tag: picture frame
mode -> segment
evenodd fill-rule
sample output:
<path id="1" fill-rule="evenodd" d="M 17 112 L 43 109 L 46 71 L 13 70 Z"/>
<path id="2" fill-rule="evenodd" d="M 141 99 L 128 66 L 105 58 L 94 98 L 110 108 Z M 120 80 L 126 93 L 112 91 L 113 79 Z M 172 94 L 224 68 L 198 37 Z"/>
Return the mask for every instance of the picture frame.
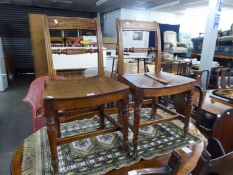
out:
<path id="1" fill-rule="evenodd" d="M 143 32 L 141 31 L 135 31 L 133 34 L 133 40 L 142 40 L 143 38 Z"/>

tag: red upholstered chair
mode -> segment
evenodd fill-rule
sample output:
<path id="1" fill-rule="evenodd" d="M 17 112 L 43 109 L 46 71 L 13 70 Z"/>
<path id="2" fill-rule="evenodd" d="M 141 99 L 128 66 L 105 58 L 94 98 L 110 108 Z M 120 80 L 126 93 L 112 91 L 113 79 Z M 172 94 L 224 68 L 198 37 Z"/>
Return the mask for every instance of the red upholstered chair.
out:
<path id="1" fill-rule="evenodd" d="M 44 113 L 44 109 L 42 96 L 44 91 L 45 83 L 46 85 L 49 80 L 49 76 L 42 76 L 32 81 L 29 88 L 28 92 L 26 96 L 23 100 L 23 102 L 27 103 L 30 106 L 32 114 L 32 127 L 34 132 L 38 130 L 46 125 L 46 119 Z M 56 80 L 60 80 L 64 79 L 63 77 L 59 76 L 54 76 L 53 79 Z"/>

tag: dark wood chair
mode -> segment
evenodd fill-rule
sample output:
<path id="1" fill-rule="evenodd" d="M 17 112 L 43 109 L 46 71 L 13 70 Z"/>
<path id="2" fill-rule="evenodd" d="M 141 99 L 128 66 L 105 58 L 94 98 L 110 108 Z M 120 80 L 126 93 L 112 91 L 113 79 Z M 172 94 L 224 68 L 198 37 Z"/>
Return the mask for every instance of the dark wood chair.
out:
<path id="1" fill-rule="evenodd" d="M 228 175 L 232 174 L 233 170 L 233 152 L 231 152 L 226 154 L 223 148 L 221 143 L 218 139 L 214 138 L 210 138 L 208 142 L 207 148 L 203 151 L 197 163 L 196 167 L 187 174 L 198 175 Z M 182 160 L 182 156 L 176 151 L 173 151 L 166 167 L 156 168 L 148 168 L 135 170 L 128 172 L 128 175 L 176 175 L 178 172 Z"/>
<path id="2" fill-rule="evenodd" d="M 177 75 L 186 76 L 186 77 L 190 77 L 192 72 L 192 62 L 187 62 L 181 61 L 178 63 L 177 74 Z"/>
<path id="3" fill-rule="evenodd" d="M 231 72 L 230 68 L 220 68 L 218 71 L 219 78 L 217 79 L 219 79 L 219 83 L 218 88 L 225 88 L 230 87 L 230 80 Z"/>
<path id="4" fill-rule="evenodd" d="M 202 78 L 206 73 L 206 78 L 207 76 L 205 84 L 206 88 L 207 89 L 208 89 L 209 81 L 209 70 L 194 70 L 194 72 L 193 70 L 196 82 L 197 85 L 202 86 Z"/>
<path id="5" fill-rule="evenodd" d="M 162 71 L 170 73 L 172 72 L 172 67 L 173 63 L 171 61 L 167 61 L 161 64 Z"/>
<path id="6" fill-rule="evenodd" d="M 128 107 L 129 87 L 116 80 L 105 76 L 103 60 L 103 49 L 101 28 L 99 19 L 80 18 L 72 17 L 50 16 L 42 15 L 43 18 L 46 25 L 45 30 L 47 50 L 46 49 L 48 56 L 51 60 L 48 60 L 50 75 L 57 74 L 53 69 L 51 59 L 51 53 L 56 54 L 71 54 L 75 55 L 78 54 L 93 53 L 97 52 L 98 60 L 98 76 L 77 80 L 50 81 L 46 87 L 43 97 L 47 122 L 47 130 L 53 169 L 56 175 L 58 172 L 59 164 L 58 159 L 57 146 L 75 141 L 76 140 L 83 139 L 121 130 L 123 136 L 122 143 L 123 149 L 128 150 Z M 54 49 L 50 47 L 51 43 L 49 33 L 50 29 L 55 30 L 90 30 L 96 34 L 97 42 L 97 48 L 74 48 Z M 98 111 L 99 121 L 99 129 L 93 131 L 71 136 L 62 137 L 60 131 L 60 125 L 59 118 L 63 116 L 72 116 L 76 114 L 92 112 L 90 111 Z M 107 114 L 105 109 L 105 105 L 111 102 L 118 102 L 118 119 L 116 120 Z M 105 119 L 109 121 L 112 125 L 112 127 L 105 128 Z M 83 119 L 81 116 L 76 119 Z"/>
<path id="7" fill-rule="evenodd" d="M 212 136 L 218 139 L 222 144 L 226 153 L 232 152 L 233 150 L 233 135 L 232 137 L 233 129 L 233 108 L 227 110 L 221 114 L 221 115 L 217 117 L 213 126 Z"/>
<path id="8" fill-rule="evenodd" d="M 201 118 L 202 107 L 203 99 L 203 91 L 201 87 L 197 85 L 195 85 L 195 93 L 197 100 L 197 106 L 193 108 L 192 112 L 191 113 L 191 117 L 195 120 L 194 123 L 197 127 L 199 126 Z M 183 94 L 174 95 L 173 97 L 174 107 L 177 112 L 183 115 L 185 115 L 185 110 L 187 106 L 187 93 L 181 93 Z"/>

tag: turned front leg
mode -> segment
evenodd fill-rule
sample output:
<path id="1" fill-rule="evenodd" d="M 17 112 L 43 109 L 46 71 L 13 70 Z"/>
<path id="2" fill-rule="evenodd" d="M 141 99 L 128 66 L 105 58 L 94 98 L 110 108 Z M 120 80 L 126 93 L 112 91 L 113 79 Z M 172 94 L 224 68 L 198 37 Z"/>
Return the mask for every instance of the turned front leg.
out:
<path id="1" fill-rule="evenodd" d="M 187 97 L 187 105 L 185 113 L 184 126 L 184 136 L 186 137 L 188 133 L 189 126 L 191 115 L 192 110 L 193 96 L 194 90 L 190 90 L 189 92 L 188 90 Z"/>
<path id="2" fill-rule="evenodd" d="M 123 127 L 123 148 L 126 150 L 128 150 L 128 131 L 129 125 L 128 118 L 129 114 L 128 103 L 128 94 L 127 94 L 124 99 L 123 101 L 122 99 L 122 105 L 119 105 L 123 108 L 118 112 L 121 112 L 122 110 L 122 114 L 120 114 L 121 116 L 120 121 Z"/>
<path id="3" fill-rule="evenodd" d="M 58 172 L 58 162 L 57 145 L 57 134 L 58 134 L 57 130 L 57 126 L 56 118 L 54 118 L 59 116 L 55 116 L 56 112 L 53 107 L 53 102 L 48 100 L 45 100 L 45 107 L 46 121 L 47 131 L 49 143 L 51 155 L 51 161 L 54 173 L 55 174 L 59 173 Z"/>

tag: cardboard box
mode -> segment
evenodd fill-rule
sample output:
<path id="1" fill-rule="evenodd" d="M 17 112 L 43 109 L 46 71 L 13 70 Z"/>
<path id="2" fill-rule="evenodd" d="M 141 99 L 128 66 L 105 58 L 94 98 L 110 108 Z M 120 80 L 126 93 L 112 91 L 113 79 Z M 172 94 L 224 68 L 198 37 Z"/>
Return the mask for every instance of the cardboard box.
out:
<path id="1" fill-rule="evenodd" d="M 137 61 L 132 61 L 134 62 L 125 62 L 124 69 L 125 69 L 125 73 L 136 74 L 137 74 Z M 144 63 L 140 61 L 139 64 L 139 73 L 144 73 Z"/>

